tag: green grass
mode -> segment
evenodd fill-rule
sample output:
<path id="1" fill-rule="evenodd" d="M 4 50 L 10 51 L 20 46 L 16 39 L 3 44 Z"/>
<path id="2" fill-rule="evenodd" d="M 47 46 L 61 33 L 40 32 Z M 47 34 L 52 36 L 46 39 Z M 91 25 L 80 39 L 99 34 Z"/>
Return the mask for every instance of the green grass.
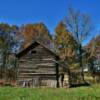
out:
<path id="1" fill-rule="evenodd" d="M 34 89 L 30 88 L 26 88 L 10 87 L 0 87 L 0 100 L 100 100 L 100 85 L 92 85 L 94 86 L 85 87 L 81 87 L 68 89 L 64 89 L 60 88 L 61 89 L 45 88 L 43 89 L 35 88 L 36 89 L 32 88 Z"/>

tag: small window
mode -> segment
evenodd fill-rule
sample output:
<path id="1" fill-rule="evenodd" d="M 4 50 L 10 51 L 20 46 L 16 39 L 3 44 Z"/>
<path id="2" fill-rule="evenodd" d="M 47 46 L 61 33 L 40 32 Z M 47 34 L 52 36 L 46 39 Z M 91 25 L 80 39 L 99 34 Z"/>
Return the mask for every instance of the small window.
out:
<path id="1" fill-rule="evenodd" d="M 31 52 L 32 54 L 36 54 L 36 50 L 32 50 Z"/>

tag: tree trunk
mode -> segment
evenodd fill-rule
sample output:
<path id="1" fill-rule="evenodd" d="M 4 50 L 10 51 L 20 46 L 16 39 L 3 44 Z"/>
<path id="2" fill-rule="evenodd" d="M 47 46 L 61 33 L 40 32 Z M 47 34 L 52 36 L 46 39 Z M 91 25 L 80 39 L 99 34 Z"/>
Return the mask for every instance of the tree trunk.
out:
<path id="1" fill-rule="evenodd" d="M 82 45 L 80 43 L 79 48 L 79 62 L 81 70 L 81 75 L 83 83 L 84 81 L 84 73 L 83 68 L 84 70 L 82 60 Z"/>

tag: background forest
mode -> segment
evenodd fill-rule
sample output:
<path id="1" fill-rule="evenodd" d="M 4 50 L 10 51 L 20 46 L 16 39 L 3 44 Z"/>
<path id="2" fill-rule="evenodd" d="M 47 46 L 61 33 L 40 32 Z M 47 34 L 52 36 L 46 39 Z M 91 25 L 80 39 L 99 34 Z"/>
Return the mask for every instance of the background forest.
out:
<path id="1" fill-rule="evenodd" d="M 6 23 L 0 23 L 0 63 L 1 79 L 2 77 L 2 73 L 6 72 L 3 69 L 9 70 L 14 69 L 13 67 L 9 68 L 8 67 L 6 63 L 7 63 L 8 55 L 12 53 L 15 54 L 26 48 L 34 41 L 38 41 L 47 46 L 49 49 L 58 54 L 61 59 L 61 62 L 65 62 L 68 66 L 65 66 L 72 70 L 81 70 L 81 74 L 84 81 L 84 70 L 87 70 L 88 68 L 89 73 L 94 73 L 94 71 L 100 71 L 100 35 L 96 36 L 95 36 L 85 45 L 84 46 L 85 41 L 87 41 L 91 34 L 93 29 L 91 22 L 91 20 L 89 16 L 78 11 L 76 11 L 71 8 L 69 8 L 69 14 L 60 21 L 55 29 L 55 31 L 54 35 L 51 35 L 51 34 L 46 26 L 43 22 L 41 23 L 30 24 L 30 23 L 23 25 L 19 26 L 15 25 L 10 25 Z"/>

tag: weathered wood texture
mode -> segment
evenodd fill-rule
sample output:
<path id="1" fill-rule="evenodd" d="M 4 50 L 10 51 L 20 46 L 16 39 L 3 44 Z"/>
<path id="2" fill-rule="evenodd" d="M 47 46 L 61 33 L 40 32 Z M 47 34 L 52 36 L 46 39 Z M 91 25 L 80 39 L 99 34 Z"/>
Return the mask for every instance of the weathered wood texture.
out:
<path id="1" fill-rule="evenodd" d="M 59 85 L 58 81 L 57 77 L 58 78 L 59 69 L 57 67 L 59 66 L 53 61 L 56 60 L 56 56 L 53 54 L 48 50 L 43 47 L 44 46 L 39 45 L 29 51 L 25 54 L 23 54 L 23 56 L 19 58 L 18 63 L 19 63 L 18 74 L 18 82 L 20 85 L 24 85 L 24 82 L 28 83 L 26 82 L 30 83 L 28 84 L 34 87 L 39 86 L 51 87 L 55 87 Z"/>

